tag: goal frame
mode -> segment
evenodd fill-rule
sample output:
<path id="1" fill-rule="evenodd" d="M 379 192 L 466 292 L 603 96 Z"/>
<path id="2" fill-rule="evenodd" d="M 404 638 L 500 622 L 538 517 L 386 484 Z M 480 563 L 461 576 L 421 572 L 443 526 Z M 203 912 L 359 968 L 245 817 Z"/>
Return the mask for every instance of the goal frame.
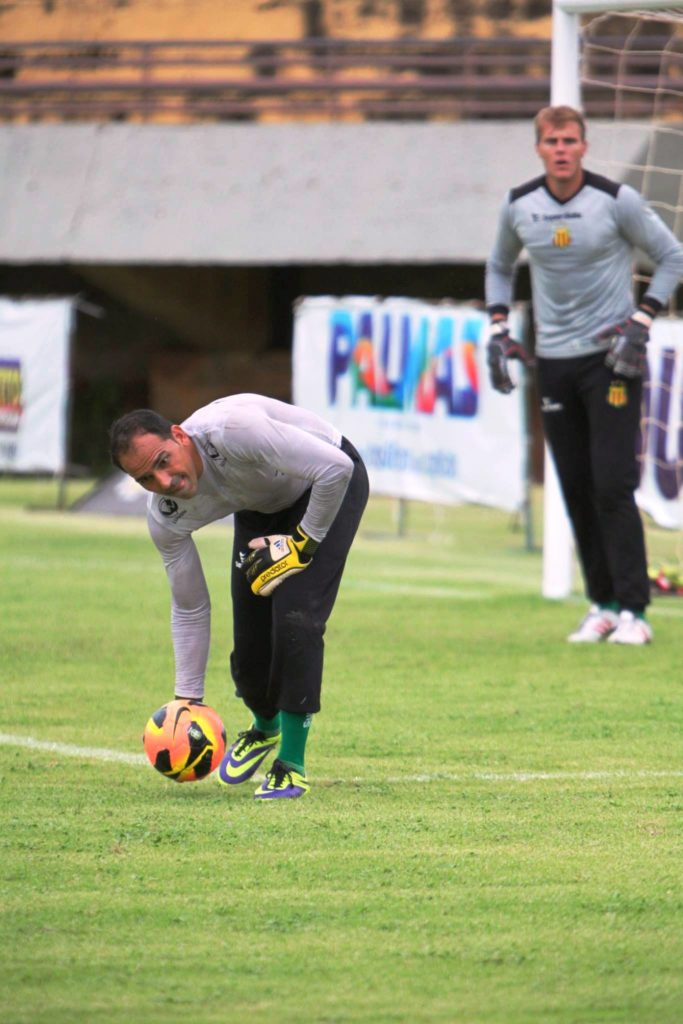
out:
<path id="1" fill-rule="evenodd" d="M 553 0 L 552 11 L 551 68 L 551 90 L 550 101 L 552 105 L 567 105 L 581 109 L 580 60 L 580 19 L 582 14 L 618 13 L 671 10 L 673 4 L 655 0 Z M 565 598 L 571 593 L 574 573 L 573 539 L 555 468 L 546 444 L 544 458 L 544 497 L 542 595 L 555 600 Z"/>

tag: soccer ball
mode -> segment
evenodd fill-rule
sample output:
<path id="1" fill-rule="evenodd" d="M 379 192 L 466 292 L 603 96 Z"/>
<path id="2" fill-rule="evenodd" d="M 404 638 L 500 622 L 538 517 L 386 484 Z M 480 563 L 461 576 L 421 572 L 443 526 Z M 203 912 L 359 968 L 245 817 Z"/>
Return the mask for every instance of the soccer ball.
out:
<path id="1" fill-rule="evenodd" d="M 145 727 L 143 738 L 144 749 L 152 766 L 163 775 L 177 782 L 188 782 L 203 779 L 218 767 L 226 750 L 226 733 L 221 718 L 215 710 L 207 705 L 192 704 L 183 700 L 174 700 L 159 708 L 150 718 Z"/>

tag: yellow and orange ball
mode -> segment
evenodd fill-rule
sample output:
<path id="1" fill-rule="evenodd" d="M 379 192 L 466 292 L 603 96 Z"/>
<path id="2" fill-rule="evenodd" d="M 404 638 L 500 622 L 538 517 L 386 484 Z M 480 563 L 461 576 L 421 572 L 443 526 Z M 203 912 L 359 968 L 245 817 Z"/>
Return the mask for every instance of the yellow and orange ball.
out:
<path id="1" fill-rule="evenodd" d="M 150 718 L 145 727 L 143 735 L 143 745 L 148 758 L 153 767 L 168 778 L 178 782 L 198 781 L 206 777 L 218 767 L 226 750 L 226 732 L 221 718 L 212 707 L 202 704 L 194 704 L 184 700 L 174 700 L 159 708 Z"/>

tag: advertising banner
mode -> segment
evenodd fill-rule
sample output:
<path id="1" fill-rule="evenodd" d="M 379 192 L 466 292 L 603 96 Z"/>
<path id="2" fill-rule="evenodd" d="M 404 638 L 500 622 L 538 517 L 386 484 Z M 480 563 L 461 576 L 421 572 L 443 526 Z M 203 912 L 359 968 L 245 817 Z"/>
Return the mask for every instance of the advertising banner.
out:
<path id="1" fill-rule="evenodd" d="M 71 327 L 72 305 L 70 300 L 55 300 L 15 301 L 0 298 L 0 471 L 22 473 L 62 472 L 66 457 L 66 420 L 68 385 L 69 340 Z"/>
<path id="2" fill-rule="evenodd" d="M 640 507 L 650 515 L 659 526 L 676 529 L 683 527 L 683 320 L 664 317 L 654 321 L 648 346 L 648 371 L 644 391 L 644 413 L 641 440 L 641 480 L 637 497 Z"/>
<path id="3" fill-rule="evenodd" d="M 293 358 L 293 402 L 316 412 L 336 425 L 357 447 L 367 464 L 373 493 L 445 504 L 475 502 L 513 511 L 521 506 L 525 492 L 525 436 L 521 387 L 510 396 L 498 395 L 489 385 L 485 349 L 488 319 L 483 311 L 471 305 L 433 304 L 407 298 L 337 297 L 302 298 L 295 311 Z M 513 310 L 510 327 L 518 338 L 523 331 L 523 309 Z M 518 364 L 511 365 L 512 374 L 518 373 Z"/>

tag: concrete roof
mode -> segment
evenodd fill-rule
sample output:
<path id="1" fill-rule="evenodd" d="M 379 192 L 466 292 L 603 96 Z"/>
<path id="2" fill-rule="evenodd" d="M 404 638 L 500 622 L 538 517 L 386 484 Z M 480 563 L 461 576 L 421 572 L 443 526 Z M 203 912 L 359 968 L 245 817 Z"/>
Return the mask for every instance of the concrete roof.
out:
<path id="1" fill-rule="evenodd" d="M 540 173 L 530 121 L 415 124 L 155 125 L 88 124 L 0 126 L 0 261 L 15 263 L 58 262 L 255 265 L 292 263 L 483 262 L 492 244 L 500 203 L 507 189 Z M 647 136 L 647 125 L 628 135 L 627 152 L 635 154 Z"/>

